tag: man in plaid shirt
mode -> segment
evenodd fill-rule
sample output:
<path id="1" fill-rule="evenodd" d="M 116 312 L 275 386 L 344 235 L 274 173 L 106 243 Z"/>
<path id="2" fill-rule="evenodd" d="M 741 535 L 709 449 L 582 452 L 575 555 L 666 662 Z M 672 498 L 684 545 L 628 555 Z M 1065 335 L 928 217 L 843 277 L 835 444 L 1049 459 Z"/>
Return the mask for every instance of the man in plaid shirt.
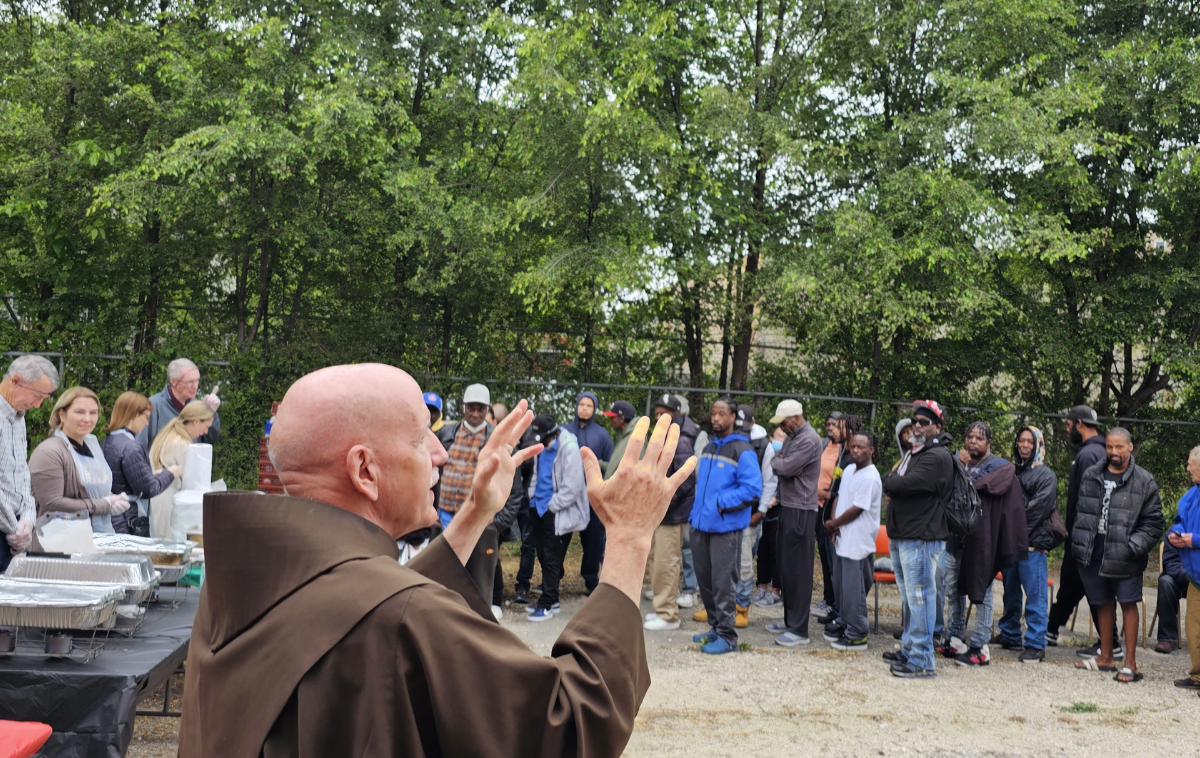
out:
<path id="1" fill-rule="evenodd" d="M 16 358 L 9 366 L 0 385 L 0 530 L 5 538 L 0 541 L 0 571 L 6 569 L 13 555 L 23 552 L 30 545 L 36 513 L 36 505 L 30 487 L 30 476 L 27 463 L 27 440 L 24 413 L 29 409 L 36 408 L 58 388 L 59 374 L 53 364 L 44 357 L 27 355 Z"/>
<path id="2" fill-rule="evenodd" d="M 469 496 L 479 453 L 495 428 L 485 420 L 491 403 L 489 389 L 480 383 L 467 386 L 463 396 L 463 420 L 447 424 L 436 433 L 448 454 L 448 459 L 441 470 L 435 501 L 442 528 L 446 528 Z M 502 592 L 503 582 L 498 570 L 498 549 L 501 538 L 507 534 L 514 522 L 521 503 L 520 487 L 514 483 L 513 494 L 503 510 L 485 530 L 465 567 L 485 598 L 492 598 L 493 614 L 500 616 L 499 596 Z"/>

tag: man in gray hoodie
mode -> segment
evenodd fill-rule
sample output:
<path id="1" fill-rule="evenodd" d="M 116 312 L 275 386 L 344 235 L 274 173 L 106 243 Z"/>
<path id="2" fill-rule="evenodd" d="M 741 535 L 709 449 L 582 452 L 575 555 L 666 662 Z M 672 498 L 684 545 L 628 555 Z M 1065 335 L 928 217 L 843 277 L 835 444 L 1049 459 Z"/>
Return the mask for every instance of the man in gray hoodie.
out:
<path id="1" fill-rule="evenodd" d="M 536 417 L 531 424 L 534 442 L 544 445 L 543 451 L 533 458 L 535 465 L 530 493 L 530 506 L 536 511 L 542 532 L 538 548 L 538 557 L 543 573 L 542 592 L 536 605 L 528 608 L 530 621 L 540 622 L 551 618 L 559 609 L 558 591 L 563 571 L 563 559 L 572 534 L 584 530 L 590 522 L 590 510 L 579 443 L 574 435 L 559 426 L 553 416 L 545 414 Z"/>

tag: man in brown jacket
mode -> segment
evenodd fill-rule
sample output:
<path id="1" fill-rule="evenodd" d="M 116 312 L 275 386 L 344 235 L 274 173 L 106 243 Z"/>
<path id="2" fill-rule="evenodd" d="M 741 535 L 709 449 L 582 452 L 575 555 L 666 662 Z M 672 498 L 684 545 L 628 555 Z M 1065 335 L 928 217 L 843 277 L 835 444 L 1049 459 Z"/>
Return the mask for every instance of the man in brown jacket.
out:
<path id="1" fill-rule="evenodd" d="M 591 504 L 608 529 L 609 543 L 600 585 L 560 636 L 549 659 L 538 656 L 497 623 L 463 567 L 485 526 L 506 503 L 515 469 L 542 446 L 512 452 L 532 417 L 522 400 L 481 450 L 470 496 L 444 533 L 404 567 L 398 565 L 395 538 L 436 521 L 431 487 L 447 453 L 428 427 L 428 413 L 415 380 L 398 369 L 378 364 L 327 368 L 300 379 L 285 395 L 272 430 L 271 456 L 289 495 L 283 497 L 233 493 L 205 497 L 207 574 L 188 658 L 179 754 L 184 757 L 245 758 L 284 756 L 618 756 L 624 749 L 649 680 L 637 600 L 652 532 L 661 520 L 672 494 L 694 469 L 694 460 L 667 478 L 679 431 L 660 423 L 647 443 L 648 420 L 639 422 L 616 475 L 605 482 L 594 454 L 583 452 Z"/>

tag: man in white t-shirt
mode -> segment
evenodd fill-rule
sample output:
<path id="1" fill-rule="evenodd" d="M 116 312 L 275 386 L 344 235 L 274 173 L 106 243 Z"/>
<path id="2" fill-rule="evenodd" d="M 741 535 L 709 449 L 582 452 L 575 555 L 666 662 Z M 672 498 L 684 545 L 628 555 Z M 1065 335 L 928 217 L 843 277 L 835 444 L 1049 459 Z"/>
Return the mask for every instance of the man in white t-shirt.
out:
<path id="1" fill-rule="evenodd" d="M 880 523 L 882 488 L 881 478 L 872 461 L 875 450 L 874 440 L 869 433 L 858 432 L 850 439 L 848 451 L 851 463 L 843 472 L 833 517 L 825 522 L 824 526 L 834 544 L 832 575 L 837 605 L 843 626 L 836 638 L 827 629 L 827 637 L 834 649 L 846 651 L 866 651 L 869 630 L 867 591 L 873 579 L 872 559 Z"/>

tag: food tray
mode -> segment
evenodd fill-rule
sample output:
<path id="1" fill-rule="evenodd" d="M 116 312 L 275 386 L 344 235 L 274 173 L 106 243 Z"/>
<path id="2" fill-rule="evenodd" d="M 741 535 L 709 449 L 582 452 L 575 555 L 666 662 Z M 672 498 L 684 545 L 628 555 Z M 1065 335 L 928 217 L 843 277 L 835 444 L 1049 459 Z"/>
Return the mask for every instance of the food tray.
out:
<path id="1" fill-rule="evenodd" d="M 157 540 L 124 534 L 97 534 L 92 537 L 98 553 L 129 553 L 149 556 L 156 566 L 171 566 L 184 564 L 189 561 L 192 549 L 196 546 L 194 542 L 186 541 L 181 542 Z"/>
<path id="2" fill-rule="evenodd" d="M 156 565 L 155 568 L 159 572 L 161 584 L 173 584 L 177 582 L 185 576 L 191 565 L 191 562 L 180 565 L 172 565 L 168 566 Z"/>
<path id="3" fill-rule="evenodd" d="M 152 560 L 149 556 L 132 554 L 96 554 L 77 559 L 97 562 L 120 563 L 128 563 L 137 565 L 141 582 L 157 581 L 158 576 Z"/>
<path id="4" fill-rule="evenodd" d="M 150 579 L 145 578 L 142 565 L 135 559 L 144 557 L 134 556 L 132 561 L 95 561 L 15 556 L 5 574 L 11 578 L 69 584 L 83 583 L 118 584 L 125 588 L 123 603 L 136 605 L 148 599 L 158 582 L 150 565 Z"/>
<path id="5" fill-rule="evenodd" d="M 7 626 L 59 629 L 91 629 L 111 624 L 114 620 L 118 603 L 125 595 L 124 586 L 108 584 L 65 584 L 0 578 L 0 625 Z"/>

